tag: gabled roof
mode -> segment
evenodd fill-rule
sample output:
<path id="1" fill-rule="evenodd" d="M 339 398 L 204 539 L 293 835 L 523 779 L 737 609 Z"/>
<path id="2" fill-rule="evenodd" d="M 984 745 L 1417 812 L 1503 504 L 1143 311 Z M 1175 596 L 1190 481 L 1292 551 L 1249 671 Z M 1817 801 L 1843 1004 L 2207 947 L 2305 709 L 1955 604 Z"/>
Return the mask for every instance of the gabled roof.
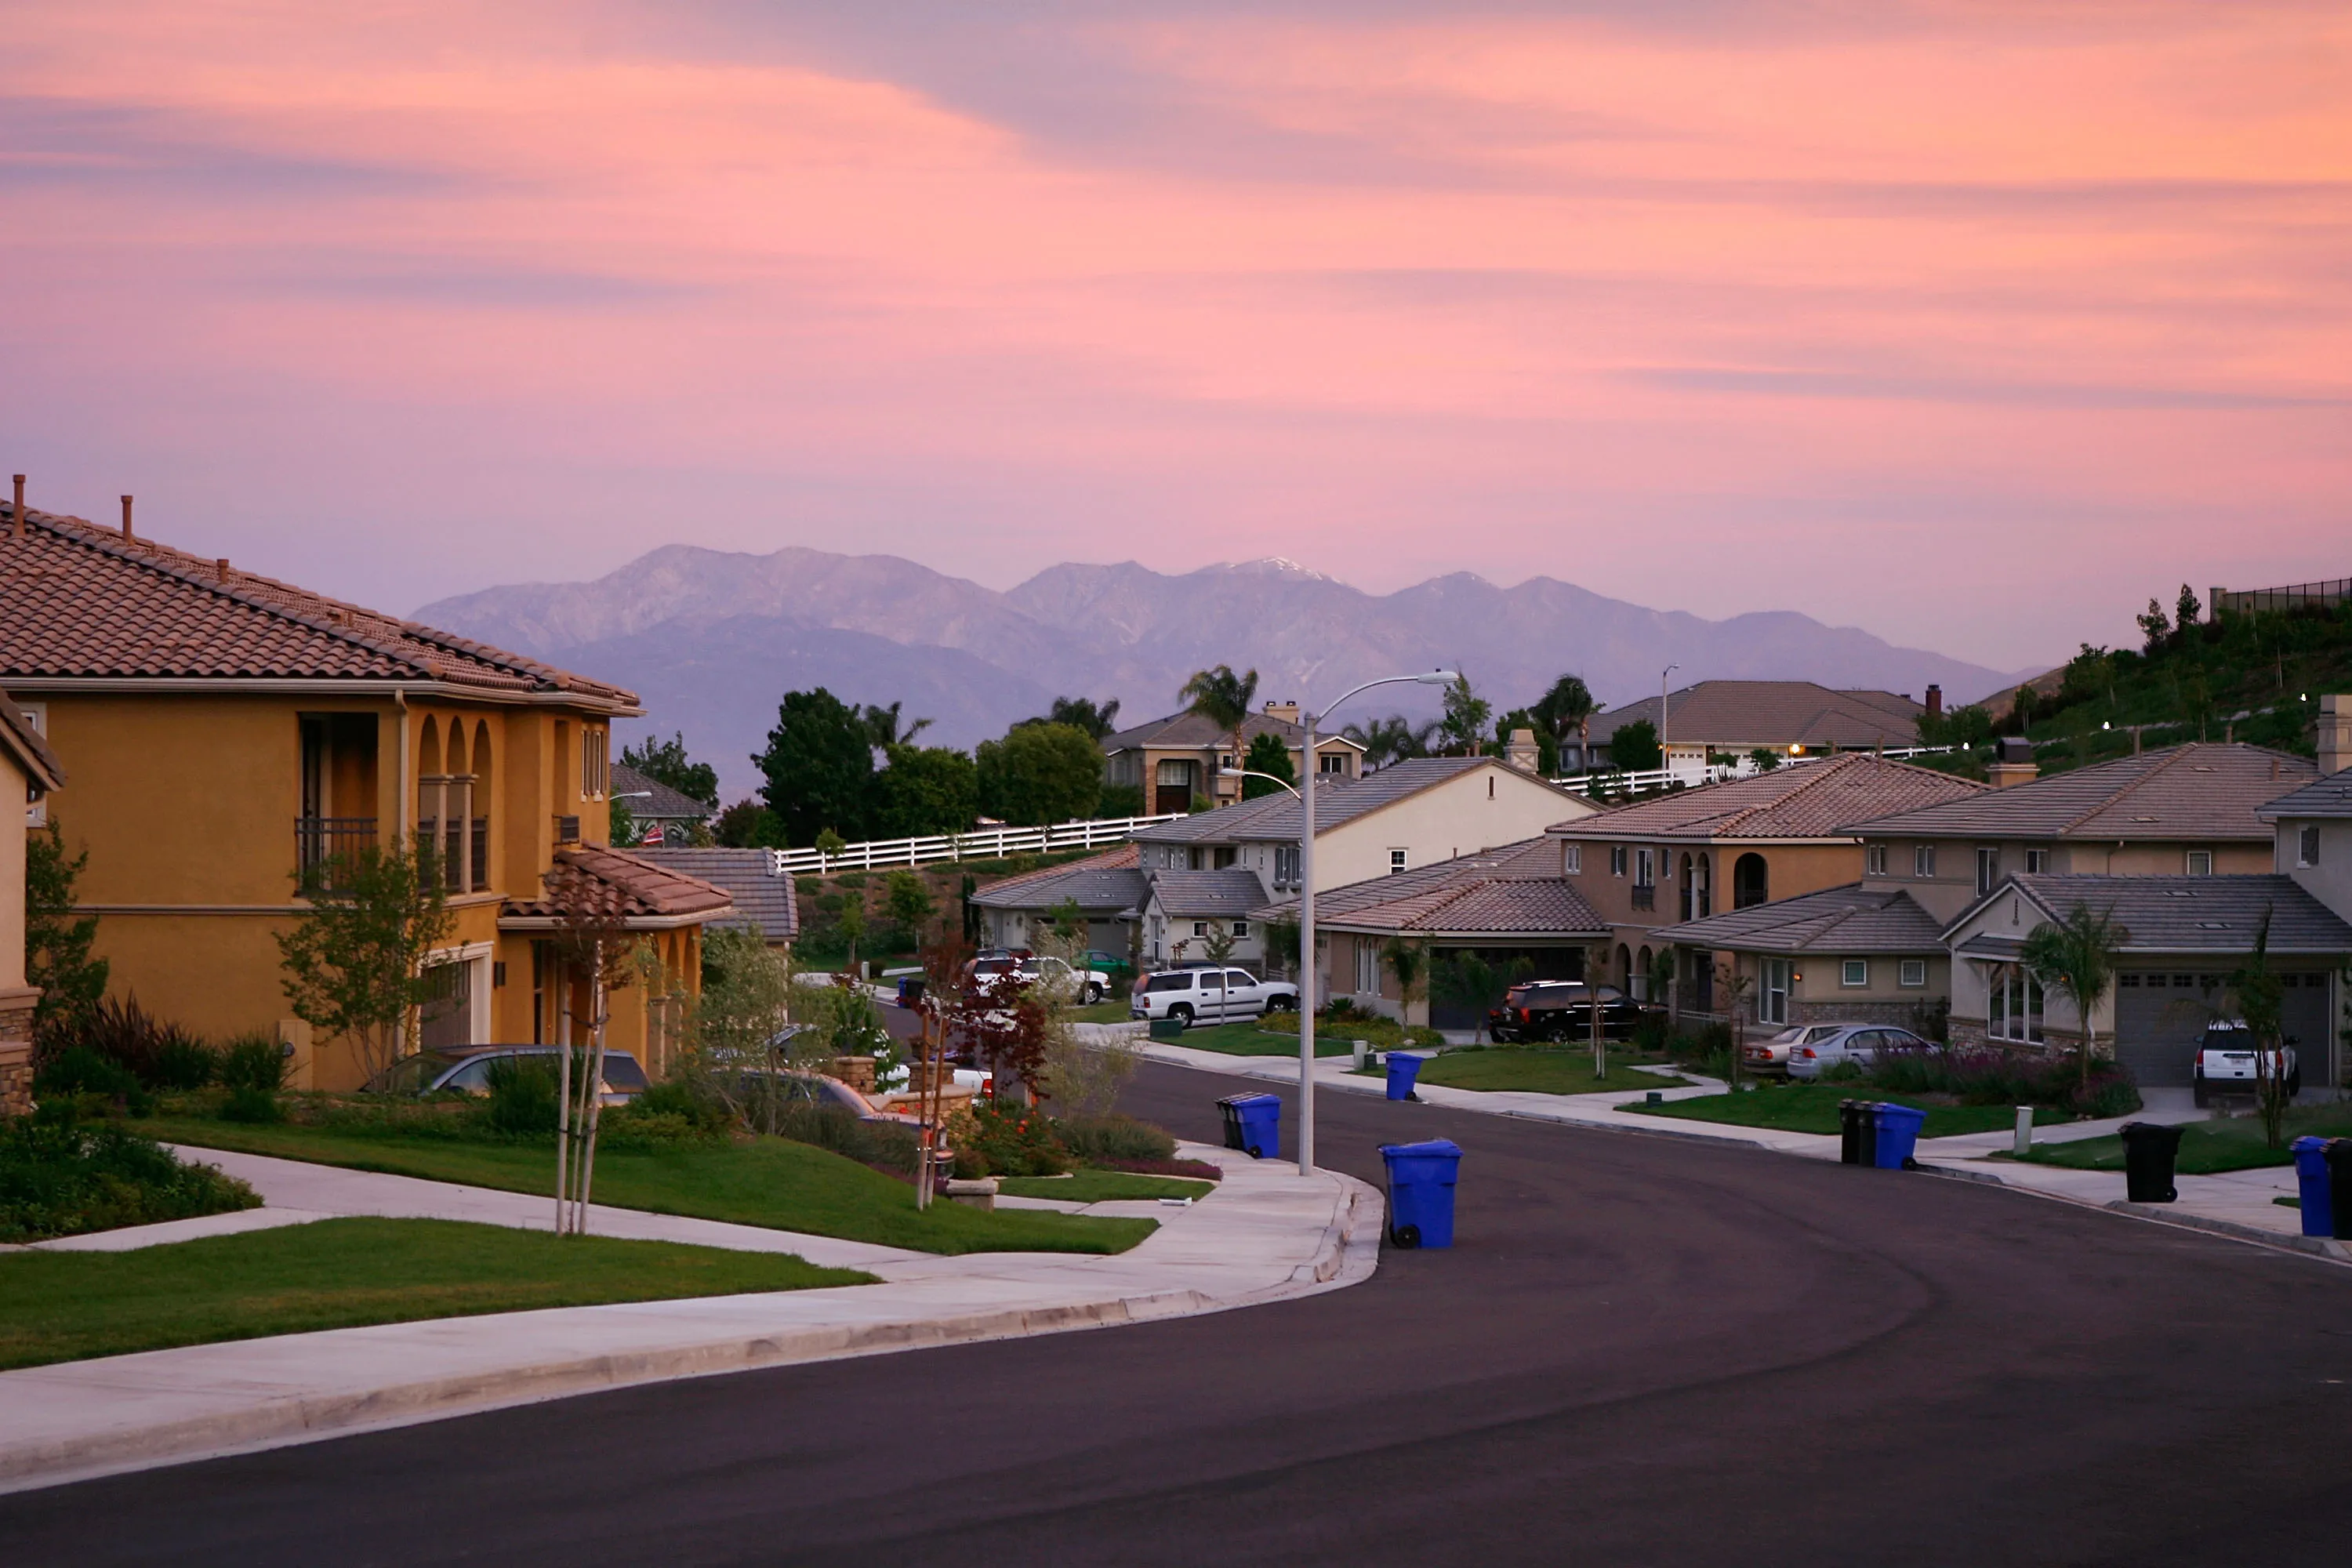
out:
<path id="1" fill-rule="evenodd" d="M 2305 817 L 2352 817 L 2352 768 L 2319 779 L 2268 803 L 2254 813 L 2260 820 L 2274 823 L 2284 818 Z"/>
<path id="2" fill-rule="evenodd" d="M 2308 759 L 2243 743 L 2189 743 L 2116 759 L 1951 802 L 1856 821 L 1856 830 L 1875 837 L 1943 837 L 2115 840 L 2270 840 L 2273 832 L 2259 815 L 2263 806 L 2317 778 L 2316 765 Z"/>
<path id="3" fill-rule="evenodd" d="M 1105 753 L 1147 747 L 1164 750 L 1210 750 L 1227 744 L 1234 733 L 1202 715 L 1188 710 L 1107 735 L 1100 743 Z M 1261 734 L 1274 734 L 1294 749 L 1304 745 L 1304 726 L 1261 712 L 1249 715 L 1241 727 L 1244 746 Z M 1318 749 L 1334 742 L 1361 752 L 1363 745 L 1338 732 L 1318 733 Z"/>
<path id="4" fill-rule="evenodd" d="M 1610 927 L 1559 870 L 1559 850 L 1549 839 L 1538 838 L 1388 876 L 1370 879 L 1317 894 L 1318 927 L 1347 931 L 1424 936 L 1520 935 L 1555 939 L 1606 936 Z M 1296 898 L 1261 906 L 1259 918 L 1297 918 Z"/>
<path id="5" fill-rule="evenodd" d="M 1977 920 L 2017 893 L 2042 917 L 2026 916 L 2013 931 L 2007 927 L 1978 932 L 1955 950 L 1972 956 L 2003 956 L 2042 921 L 2062 921 L 2079 905 L 2108 915 L 2128 933 L 2119 951 L 2135 953 L 2250 952 L 2257 928 L 2266 910 L 2271 917 L 2269 950 L 2273 954 L 2352 954 L 2352 927 L 2288 876 L 2269 873 L 2251 875 L 2189 876 L 2014 875 L 1944 929 L 1947 942 Z"/>
<path id="6" fill-rule="evenodd" d="M 1805 681 L 1706 680 L 1668 694 L 1664 733 L 1670 741 L 1747 746 L 1796 744 L 1853 748 L 1916 743 L 1922 705 L 1898 694 L 1878 690 L 1838 690 Z M 1589 736 L 1594 744 L 1605 744 L 1621 725 L 1639 720 L 1659 724 L 1661 699 L 1645 698 L 1591 718 Z"/>
<path id="7" fill-rule="evenodd" d="M 1265 899 L 1266 889 L 1255 872 L 1239 867 L 1214 870 L 1163 870 L 1151 875 L 1150 896 L 1169 916 L 1180 918 L 1247 918 Z"/>
<path id="8" fill-rule="evenodd" d="M 1316 821 L 1318 836 L 1397 802 L 1483 768 L 1507 769 L 1499 758 L 1480 756 L 1411 758 L 1350 780 L 1318 782 L 1316 787 Z M 1135 840 L 1156 843 L 1229 843 L 1297 840 L 1301 827 L 1303 806 L 1299 799 L 1286 791 L 1190 816 L 1138 831 Z M 1575 804 L 1582 798 L 1536 776 L 1514 772 L 1514 775 L 1558 794 L 1564 803 Z"/>
<path id="9" fill-rule="evenodd" d="M 609 768 L 613 795 L 650 796 L 628 799 L 625 804 L 632 816 L 640 821 L 705 821 L 714 814 L 710 806 L 627 765 L 614 762 Z"/>
<path id="10" fill-rule="evenodd" d="M 775 872 L 775 857 L 768 849 L 723 847 L 656 847 L 630 850 L 634 857 L 656 867 L 706 883 L 726 894 L 733 905 L 732 912 L 709 921 L 715 928 L 755 931 L 772 944 L 790 942 L 799 934 L 794 878 Z"/>
<path id="11" fill-rule="evenodd" d="M 1553 835 L 1579 839 L 1809 839 L 1851 837 L 1854 822 L 1914 808 L 1965 800 L 1990 793 L 1987 785 L 1864 752 L 1853 752 L 1641 800 L 1592 816 L 1554 826 Z"/>
<path id="12" fill-rule="evenodd" d="M 1076 862 L 1006 878 L 978 889 L 969 900 L 979 907 L 1020 910 L 1049 910 L 1072 901 L 1082 910 L 1122 912 L 1139 908 L 1148 889 L 1146 874 L 1139 868 L 1139 852 L 1131 843 L 1100 855 Z"/>
<path id="13" fill-rule="evenodd" d="M 276 679 L 440 682 L 489 693 L 567 693 L 594 706 L 634 711 L 634 694 L 512 653 L 191 555 L 175 549 L 27 507 L 22 540 L 11 522 L 0 534 L 0 678 L 36 687 L 45 679 Z"/>
<path id="14" fill-rule="evenodd" d="M 1942 926 L 1904 891 L 1857 883 L 1733 910 L 1654 931 L 1653 934 L 1679 944 L 1722 950 L 1784 952 L 1918 953 L 1940 949 Z"/>
<path id="15" fill-rule="evenodd" d="M 60 787 L 66 776 L 52 750 L 5 691 L 0 691 L 0 750 L 5 750 L 26 774 L 32 790 L 42 793 Z"/>
<path id="16" fill-rule="evenodd" d="M 590 888 L 600 906 L 632 928 L 658 929 L 699 923 L 733 912 L 731 900 L 722 888 L 633 852 L 595 846 L 557 847 L 548 877 L 551 882 L 578 879 Z M 560 919 L 558 909 L 548 896 L 526 900 L 509 899 L 501 905 L 499 923 L 527 930 Z"/>

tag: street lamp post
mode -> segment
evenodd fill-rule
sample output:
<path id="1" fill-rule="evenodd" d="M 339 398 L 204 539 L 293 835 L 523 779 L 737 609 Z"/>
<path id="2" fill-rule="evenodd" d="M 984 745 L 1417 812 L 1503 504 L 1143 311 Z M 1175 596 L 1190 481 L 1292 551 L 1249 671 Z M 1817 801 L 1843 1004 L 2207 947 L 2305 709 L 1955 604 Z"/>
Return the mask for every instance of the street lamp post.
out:
<path id="1" fill-rule="evenodd" d="M 1678 662 L 1668 666 L 1661 673 L 1661 711 L 1658 728 L 1662 766 L 1671 772 L 1671 759 L 1667 748 L 1669 696 L 1667 683 L 1672 673 L 1679 668 Z"/>
<path id="2" fill-rule="evenodd" d="M 1313 865 L 1315 822 L 1315 785 L 1319 769 L 1316 731 L 1318 721 L 1353 697 L 1374 687 L 1401 682 L 1448 687 L 1460 679 L 1456 671 L 1435 670 L 1423 674 L 1393 676 L 1362 683 L 1336 698 L 1319 714 L 1308 709 L 1300 714 L 1304 731 L 1299 851 L 1301 963 L 1298 1171 L 1301 1177 L 1312 1174 L 1315 1165 L 1313 1069 L 1315 1059 L 1316 963 Z"/>

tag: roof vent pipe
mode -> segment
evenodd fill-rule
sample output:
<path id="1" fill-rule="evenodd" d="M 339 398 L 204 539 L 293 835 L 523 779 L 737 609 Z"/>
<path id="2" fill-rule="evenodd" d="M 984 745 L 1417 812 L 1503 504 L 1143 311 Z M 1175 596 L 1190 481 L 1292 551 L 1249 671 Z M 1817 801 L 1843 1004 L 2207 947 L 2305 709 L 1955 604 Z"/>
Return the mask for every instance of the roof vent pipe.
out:
<path id="1" fill-rule="evenodd" d="M 14 478 L 14 518 L 13 528 L 14 537 L 21 541 L 26 535 L 26 513 L 25 493 L 26 476 L 17 473 Z"/>
<path id="2" fill-rule="evenodd" d="M 132 517 L 133 498 L 130 495 L 124 495 L 121 498 L 122 510 L 121 534 L 126 542 L 134 539 Z"/>

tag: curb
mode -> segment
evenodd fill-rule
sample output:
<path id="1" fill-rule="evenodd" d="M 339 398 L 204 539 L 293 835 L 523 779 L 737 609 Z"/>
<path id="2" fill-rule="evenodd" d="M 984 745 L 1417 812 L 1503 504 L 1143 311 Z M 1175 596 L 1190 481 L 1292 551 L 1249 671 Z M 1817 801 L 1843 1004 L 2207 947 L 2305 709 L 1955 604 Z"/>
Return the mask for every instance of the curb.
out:
<path id="1" fill-rule="evenodd" d="M 2339 1263 L 2352 1263 L 2352 1246 L 2341 1241 L 2274 1231 L 2240 1222 L 2207 1216 L 2162 1205 L 2138 1204 L 2124 1198 L 2100 1203 L 2010 1181 L 2000 1174 L 1924 1163 L 1916 1167 L 1920 1173 L 2000 1187 L 2013 1193 L 2143 1221 L 2206 1234 Z"/>

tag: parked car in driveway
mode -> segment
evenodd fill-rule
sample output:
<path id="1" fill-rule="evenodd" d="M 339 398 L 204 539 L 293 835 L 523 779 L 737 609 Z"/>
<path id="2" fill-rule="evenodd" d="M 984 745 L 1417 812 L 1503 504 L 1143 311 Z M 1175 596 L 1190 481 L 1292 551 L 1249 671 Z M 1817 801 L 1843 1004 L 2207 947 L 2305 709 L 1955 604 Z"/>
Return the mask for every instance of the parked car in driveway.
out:
<path id="1" fill-rule="evenodd" d="M 2292 1043 L 2273 1048 L 2266 1060 L 2257 1063 L 2258 1045 L 2253 1033 L 2242 1019 L 2221 1019 L 2208 1025 L 2192 1066 L 2193 1102 L 2202 1108 L 2220 1096 L 2252 1096 L 2259 1093 L 2262 1077 L 2282 1075 L 2290 1098 L 2301 1090 L 2299 1062 Z"/>
<path id="2" fill-rule="evenodd" d="M 1830 1037 L 1838 1032 L 1842 1026 L 1815 1024 L 1796 1026 L 1783 1029 L 1767 1040 L 1748 1043 L 1742 1049 L 1742 1066 L 1748 1072 L 1765 1076 L 1784 1076 L 1788 1074 L 1790 1053 L 1795 1047 Z"/>
<path id="3" fill-rule="evenodd" d="M 1045 955 L 1018 959 L 1013 973 L 1031 986 L 1090 1005 L 1102 1000 L 1110 988 L 1111 975 L 1097 968 L 1076 969 L 1059 957 Z"/>
<path id="4" fill-rule="evenodd" d="M 1822 1072 L 1842 1063 L 1850 1062 L 1866 1069 L 1875 1063 L 1881 1051 L 1896 1050 L 1929 1051 L 1935 1048 L 1930 1042 L 1904 1028 L 1880 1025 L 1830 1025 L 1831 1034 L 1790 1047 L 1786 1073 L 1794 1081 L 1809 1081 L 1818 1079 Z"/>
<path id="5" fill-rule="evenodd" d="M 1298 1005 L 1298 988 L 1288 982 L 1261 981 L 1242 970 L 1227 967 L 1187 967 L 1153 973 L 1138 985 L 1129 1000 L 1130 1017 L 1148 1020 L 1178 1019 L 1187 1025 L 1254 1017 L 1276 1010 L 1295 1010 Z"/>
<path id="6" fill-rule="evenodd" d="M 1500 1005 L 1487 1013 L 1486 1025 L 1490 1037 L 1500 1043 L 1590 1039 L 1593 999 L 1597 991 L 1603 1039 L 1628 1039 L 1648 1009 L 1613 986 L 1592 987 L 1580 981 L 1537 980 L 1512 984 Z"/>
<path id="7" fill-rule="evenodd" d="M 412 1054 L 393 1063 L 366 1085 L 367 1091 L 421 1095 L 447 1090 L 486 1096 L 494 1063 L 540 1061 L 554 1071 L 560 1047 L 533 1044 L 431 1048 Z M 605 1105 L 626 1104 L 644 1092 L 648 1084 L 644 1071 L 630 1051 L 607 1049 L 600 1097 Z M 588 1047 L 574 1047 L 574 1062 L 583 1059 Z"/>

